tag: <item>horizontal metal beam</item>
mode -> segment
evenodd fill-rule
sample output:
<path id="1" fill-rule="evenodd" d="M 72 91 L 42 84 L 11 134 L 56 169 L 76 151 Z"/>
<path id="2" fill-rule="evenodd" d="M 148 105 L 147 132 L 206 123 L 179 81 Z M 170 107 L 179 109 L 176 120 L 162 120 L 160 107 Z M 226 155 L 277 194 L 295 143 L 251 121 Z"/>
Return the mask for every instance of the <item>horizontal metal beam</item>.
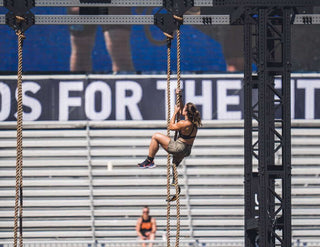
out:
<path id="1" fill-rule="evenodd" d="M 320 24 L 320 14 L 313 14 L 307 15 L 309 14 L 298 14 L 300 15 L 296 15 L 295 18 L 294 24 Z"/>
<path id="2" fill-rule="evenodd" d="M 250 6 L 256 6 L 254 7 L 262 6 L 266 7 L 270 6 L 285 7 L 297 7 L 302 6 L 306 7 L 311 6 L 320 6 L 320 0 L 267 0 L 269 1 L 261 0 L 199 0 L 194 0 L 194 6 L 203 7 L 227 7 Z M 68 6 L 97 7 L 107 7 L 105 6 L 114 7 L 131 7 L 135 6 L 140 7 L 163 6 L 163 0 L 111 0 L 111 3 L 94 3 L 94 1 L 91 3 L 81 3 L 80 0 L 35 0 L 35 6 L 48 7 L 64 7 Z M 0 6 L 3 6 L 3 0 L 0 0 Z"/>
<path id="3" fill-rule="evenodd" d="M 35 0 L 35 6 L 38 7 L 69 7 L 73 6 L 88 7 L 158 7 L 163 6 L 163 0 L 111 0 L 111 3 L 93 3 L 95 2 L 89 3 L 81 3 L 80 0 Z M 212 6 L 212 0 L 194 0 L 194 6 L 200 7 L 211 6 Z M 0 6 L 3 6 L 3 0 L 0 0 Z"/>
<path id="4" fill-rule="evenodd" d="M 266 0 L 216 0 L 212 0 L 212 6 L 215 7 L 236 7 L 240 6 L 261 7 L 305 7 L 316 6 L 320 6 L 320 1 L 318 0 Z"/>
<path id="5" fill-rule="evenodd" d="M 35 24 L 42 25 L 70 25 L 74 24 L 89 25 L 95 24 L 96 25 L 108 24 L 109 25 L 154 25 L 154 15 L 35 15 Z M 183 18 L 183 24 L 188 25 L 226 25 L 230 24 L 230 19 L 229 15 L 184 15 Z M 320 14 L 312 14 L 308 15 L 304 14 L 300 14 L 295 16 L 294 24 L 320 24 Z M 6 24 L 5 15 L 0 15 L 0 24 Z"/>
<path id="6" fill-rule="evenodd" d="M 154 19 L 153 15 L 126 15 L 128 16 L 120 15 L 100 15 L 96 16 L 88 15 L 35 15 L 35 24 L 46 25 L 68 25 L 73 24 L 90 25 L 94 24 L 98 25 L 105 24 L 111 25 L 115 24 L 120 25 L 118 24 L 131 25 L 129 24 L 136 25 L 150 25 L 154 24 Z"/>
<path id="7" fill-rule="evenodd" d="M 103 24 L 114 25 L 154 25 L 154 15 L 35 15 L 35 25 L 69 25 L 73 24 L 90 25 L 94 24 L 99 25 Z M 229 15 L 185 15 L 183 19 L 183 24 L 190 25 L 213 25 L 230 24 Z M 0 24 L 6 24 L 5 19 L 5 15 L 0 15 Z"/>
<path id="8" fill-rule="evenodd" d="M 264 7 L 269 7 L 273 6 L 282 7 L 301 7 L 320 6 L 320 0 L 267 0 L 269 1 L 261 0 L 194 0 L 194 7 L 237 7 L 241 6 Z M 111 3 L 94 2 L 88 3 L 83 3 L 78 0 L 35 0 L 35 7 L 70 7 L 74 6 L 85 7 L 158 7 L 163 6 L 163 0 L 111 0 Z M 0 6 L 3 6 L 3 0 L 0 0 Z"/>

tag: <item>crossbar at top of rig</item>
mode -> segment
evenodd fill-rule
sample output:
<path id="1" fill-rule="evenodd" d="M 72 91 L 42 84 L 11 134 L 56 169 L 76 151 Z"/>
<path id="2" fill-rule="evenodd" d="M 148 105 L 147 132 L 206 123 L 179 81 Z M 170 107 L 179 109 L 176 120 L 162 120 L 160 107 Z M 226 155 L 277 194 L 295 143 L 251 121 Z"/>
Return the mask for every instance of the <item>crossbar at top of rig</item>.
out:
<path id="1" fill-rule="evenodd" d="M 74 6 L 85 7 L 159 7 L 163 6 L 163 0 L 122 0 L 100 1 L 93 1 L 87 0 L 85 1 L 79 0 L 35 0 L 35 7 L 70 7 Z M 199 7 L 208 7 L 212 6 L 212 0 L 194 0 L 194 6 Z M 5 0 L 0 0 L 0 6 L 3 6 L 3 1 Z"/>
<path id="2" fill-rule="evenodd" d="M 35 15 L 35 24 L 42 25 L 70 25 L 74 24 L 89 25 L 94 25 L 92 24 L 100 25 L 104 24 L 109 25 L 152 25 L 154 24 L 154 15 L 87 15 Z M 188 25 L 226 25 L 230 24 L 230 15 L 185 15 L 183 18 L 183 24 Z M 320 24 L 320 14 L 302 14 L 295 16 L 294 24 Z M 6 24 L 6 19 L 5 15 L 0 15 L 0 24 Z"/>
<path id="3" fill-rule="evenodd" d="M 164 0 L 57 0 L 35 0 L 35 7 L 69 7 L 73 6 L 86 7 L 159 7 L 164 6 Z M 261 0 L 193 0 L 193 6 L 198 7 L 225 7 L 254 6 L 266 6 L 266 7 L 270 6 L 299 7 L 316 6 L 320 6 L 320 1 L 316 0 L 267 0 L 269 1 Z M 0 0 L 0 6 L 3 6 L 3 1 L 5 0 Z"/>

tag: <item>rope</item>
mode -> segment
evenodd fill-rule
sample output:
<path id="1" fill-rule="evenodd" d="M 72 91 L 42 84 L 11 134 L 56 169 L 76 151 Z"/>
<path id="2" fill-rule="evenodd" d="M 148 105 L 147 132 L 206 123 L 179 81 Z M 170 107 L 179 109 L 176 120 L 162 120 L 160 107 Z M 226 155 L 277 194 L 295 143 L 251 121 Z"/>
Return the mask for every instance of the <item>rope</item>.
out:
<path id="1" fill-rule="evenodd" d="M 171 105 L 170 100 L 170 86 L 171 66 L 171 38 L 167 36 L 167 103 L 168 107 L 167 114 L 167 136 L 170 137 L 170 127 L 169 129 L 171 113 L 170 112 Z M 168 152 L 167 157 L 167 207 L 167 247 L 170 247 L 170 196 L 170 155 Z"/>
<path id="2" fill-rule="evenodd" d="M 178 182 L 178 176 L 177 167 L 175 163 L 173 163 L 173 170 L 175 182 L 174 187 L 175 185 L 176 195 L 175 193 L 176 199 L 176 210 L 177 214 L 176 218 L 177 222 L 176 236 L 176 240 L 175 247 L 177 247 L 179 246 L 180 230 L 180 198 L 179 196 L 180 192 L 180 188 Z"/>
<path id="3" fill-rule="evenodd" d="M 181 90 L 181 70 L 180 65 L 181 61 L 180 44 L 180 26 L 178 26 L 177 33 L 177 89 Z M 178 105 L 179 106 L 181 101 L 180 96 L 180 94 L 178 94 L 176 100 L 176 105 Z M 183 20 L 181 17 L 174 15 L 172 16 L 177 20 L 181 22 Z M 177 132 L 176 130 L 174 139 L 176 140 L 177 139 L 178 131 Z M 178 114 L 177 117 L 177 121 L 180 121 L 180 114 Z"/>
<path id="4" fill-rule="evenodd" d="M 17 247 L 18 237 L 18 217 L 19 219 L 20 245 L 18 246 L 23 247 L 23 233 L 22 228 L 23 206 L 23 196 L 22 191 L 23 193 L 22 167 L 23 163 L 22 148 L 22 131 L 23 117 L 22 94 L 22 60 L 23 50 L 22 50 L 24 35 L 21 31 L 17 31 L 18 41 L 18 73 L 17 78 L 18 76 L 17 85 L 18 94 L 17 107 L 17 148 L 16 153 L 17 151 L 16 164 L 16 191 L 15 202 L 14 225 L 14 247 Z"/>
<path id="5" fill-rule="evenodd" d="M 178 27 L 177 32 L 177 87 L 180 91 L 181 85 L 181 70 L 180 66 L 181 60 L 180 45 L 181 47 L 180 40 L 180 30 Z M 179 93 L 176 100 L 178 101 L 176 102 L 179 106 L 181 100 L 180 98 L 180 94 Z"/>
<path id="6" fill-rule="evenodd" d="M 177 221 L 176 240 L 176 242 L 175 247 L 179 247 L 180 229 L 180 196 L 179 198 L 180 193 L 180 189 L 178 181 L 178 177 L 177 166 L 174 162 L 173 164 L 173 173 L 175 182 L 175 186 L 176 194 L 175 193 L 176 199 L 176 203 Z M 181 56 L 180 51 L 180 28 L 178 28 L 177 31 L 177 88 L 180 92 L 181 85 L 181 81 L 180 64 L 180 60 Z M 179 107 L 180 105 L 181 100 L 180 98 L 180 94 L 177 95 L 176 103 Z M 180 116 L 178 114 L 177 121 L 181 120 L 180 119 Z M 177 131 L 175 134 L 175 138 L 177 138 Z"/>
<path id="7" fill-rule="evenodd" d="M 176 210 L 177 214 L 176 218 L 177 222 L 175 247 L 179 247 L 180 231 L 180 187 L 178 181 L 178 177 L 177 164 L 173 163 L 172 165 L 173 169 L 173 174 L 174 180 L 173 184 L 175 187 L 175 196 L 170 200 L 170 153 L 167 156 L 167 247 L 170 247 L 170 202 L 176 200 Z M 170 136 L 170 131 L 169 127 L 171 114 L 170 111 L 171 107 L 170 100 L 170 87 L 171 65 L 171 41 L 173 36 L 166 33 L 163 34 L 167 37 L 167 102 L 168 106 L 167 119 L 167 136 L 171 137 Z M 181 59 L 180 48 L 181 48 L 180 41 L 180 30 L 178 26 L 177 33 L 177 88 L 180 92 L 181 84 L 181 75 L 180 70 L 181 72 L 180 63 Z M 179 107 L 181 101 L 180 94 L 177 95 L 176 103 Z M 174 15 L 174 18 L 180 21 L 184 20 L 182 18 Z M 177 132 L 176 130 L 174 139 L 177 140 Z M 177 121 L 180 121 L 180 116 L 178 114 Z"/>
<path id="8" fill-rule="evenodd" d="M 162 33 L 168 38 L 173 39 L 173 35 L 171 35 L 165 32 Z"/>

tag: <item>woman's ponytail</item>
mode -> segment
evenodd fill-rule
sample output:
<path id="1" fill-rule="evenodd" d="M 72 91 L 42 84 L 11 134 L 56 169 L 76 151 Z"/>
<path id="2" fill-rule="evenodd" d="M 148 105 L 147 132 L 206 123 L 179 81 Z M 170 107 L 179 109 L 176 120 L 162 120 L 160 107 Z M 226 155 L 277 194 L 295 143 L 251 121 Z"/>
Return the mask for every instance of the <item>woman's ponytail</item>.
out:
<path id="1" fill-rule="evenodd" d="M 200 127 L 202 125 L 201 120 L 201 115 L 199 111 L 198 111 L 196 107 L 193 103 L 189 102 L 188 104 L 187 102 L 187 114 L 188 118 L 192 123 L 196 124 L 197 127 Z"/>

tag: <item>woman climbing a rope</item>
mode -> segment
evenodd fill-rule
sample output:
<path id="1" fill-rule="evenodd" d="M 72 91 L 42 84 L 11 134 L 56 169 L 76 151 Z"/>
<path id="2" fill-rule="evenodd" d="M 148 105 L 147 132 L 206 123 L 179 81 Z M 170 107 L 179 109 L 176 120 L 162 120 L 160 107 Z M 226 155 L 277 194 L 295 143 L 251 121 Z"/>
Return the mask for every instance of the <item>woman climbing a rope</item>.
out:
<path id="1" fill-rule="evenodd" d="M 182 102 L 178 107 L 176 104 L 174 113 L 170 121 L 169 129 L 173 131 L 178 131 L 179 136 L 177 140 L 174 140 L 167 136 L 163 134 L 159 133 L 155 133 L 152 137 L 151 142 L 149 148 L 149 152 L 148 156 L 144 162 L 138 164 L 138 168 L 153 168 L 156 166 L 154 162 L 154 158 L 156 154 L 159 149 L 160 144 L 168 153 L 173 154 L 173 162 L 178 166 L 182 159 L 190 155 L 193 143 L 196 137 L 198 129 L 201 125 L 201 117 L 199 112 L 194 104 L 189 102 L 183 107 Z M 178 114 L 181 114 L 185 119 L 177 122 L 175 121 Z M 177 95 L 181 95 L 181 90 L 177 90 L 176 93 Z"/>

